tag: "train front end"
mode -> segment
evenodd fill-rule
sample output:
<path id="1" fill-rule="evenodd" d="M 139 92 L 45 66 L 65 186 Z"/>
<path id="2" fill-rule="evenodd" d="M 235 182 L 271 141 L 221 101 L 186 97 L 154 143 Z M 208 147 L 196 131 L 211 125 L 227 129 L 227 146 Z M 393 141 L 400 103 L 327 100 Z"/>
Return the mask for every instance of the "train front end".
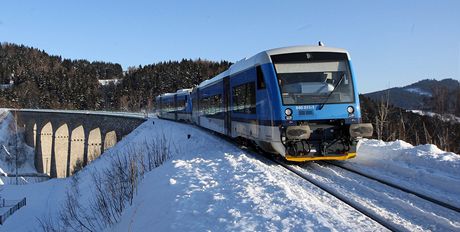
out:
<path id="1" fill-rule="evenodd" d="M 285 156 L 287 160 L 300 162 L 314 160 L 343 160 L 355 157 L 357 143 L 360 138 L 372 136 L 373 129 L 371 123 L 362 123 L 360 109 L 359 98 L 349 56 L 345 50 L 320 47 L 309 49 L 305 51 L 274 54 L 270 55 L 273 66 L 278 89 L 279 102 L 276 115 L 280 134 L 280 143 L 272 144 L 274 149 Z"/>

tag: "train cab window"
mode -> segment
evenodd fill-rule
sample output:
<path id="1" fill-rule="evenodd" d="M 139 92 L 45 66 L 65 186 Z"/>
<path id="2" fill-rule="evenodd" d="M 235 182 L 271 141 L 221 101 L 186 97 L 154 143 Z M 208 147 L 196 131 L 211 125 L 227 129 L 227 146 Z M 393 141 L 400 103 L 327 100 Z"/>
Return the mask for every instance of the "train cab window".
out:
<path id="1" fill-rule="evenodd" d="M 347 55 L 344 53 L 322 52 L 315 52 L 313 53 L 295 53 L 278 55 L 272 56 L 272 58 L 277 76 L 282 99 L 284 105 L 298 105 L 325 104 L 350 103 L 354 102 L 354 90 L 352 78 Z"/>
<path id="2" fill-rule="evenodd" d="M 264 76 L 262 71 L 261 66 L 257 66 L 256 68 L 257 78 L 257 88 L 258 90 L 263 89 L 267 88 L 266 87 L 264 79 Z"/>
<path id="3" fill-rule="evenodd" d="M 250 82 L 248 83 L 233 87 L 232 92 L 233 107 L 233 111 L 237 113 L 254 114 L 256 113 L 256 97 L 255 84 L 254 82 Z"/>

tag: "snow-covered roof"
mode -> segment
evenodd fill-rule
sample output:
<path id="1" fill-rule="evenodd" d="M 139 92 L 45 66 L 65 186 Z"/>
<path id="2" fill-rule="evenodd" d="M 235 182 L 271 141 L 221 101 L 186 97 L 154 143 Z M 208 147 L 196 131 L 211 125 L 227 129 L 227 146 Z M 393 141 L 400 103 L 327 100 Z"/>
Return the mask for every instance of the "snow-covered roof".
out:
<path id="1" fill-rule="evenodd" d="M 165 93 L 158 96 L 159 97 L 163 97 L 175 95 L 177 93 Z"/>
<path id="2" fill-rule="evenodd" d="M 294 46 L 278 48 L 263 51 L 249 58 L 245 58 L 239 61 L 234 64 L 227 70 L 223 72 L 211 79 L 203 82 L 197 87 L 201 88 L 214 83 L 227 76 L 235 74 L 245 70 L 251 67 L 268 63 L 271 63 L 271 59 L 270 56 L 274 55 L 283 54 L 303 52 L 331 52 L 346 53 L 348 56 L 348 52 L 345 49 L 321 46 L 307 46 Z"/>
<path id="3" fill-rule="evenodd" d="M 191 88 L 187 89 L 183 89 L 177 90 L 176 94 L 178 95 L 189 94 L 193 91 L 192 90 Z"/>

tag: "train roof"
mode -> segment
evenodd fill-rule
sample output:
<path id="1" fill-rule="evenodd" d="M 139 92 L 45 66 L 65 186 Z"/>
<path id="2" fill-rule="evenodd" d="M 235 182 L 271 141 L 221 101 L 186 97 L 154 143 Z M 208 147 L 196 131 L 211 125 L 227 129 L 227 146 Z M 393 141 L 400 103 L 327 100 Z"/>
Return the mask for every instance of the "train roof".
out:
<path id="1" fill-rule="evenodd" d="M 227 76 L 238 73 L 247 69 L 251 67 L 268 63 L 271 63 L 271 59 L 270 56 L 274 55 L 283 54 L 303 52 L 331 52 L 346 53 L 348 56 L 348 53 L 345 49 L 329 47 L 321 46 L 307 46 L 294 46 L 278 48 L 263 51 L 249 58 L 245 58 L 233 64 L 230 68 L 214 77 L 199 84 L 200 88 L 214 83 Z"/>
<path id="2" fill-rule="evenodd" d="M 172 96 L 176 94 L 177 93 L 166 93 L 162 94 L 156 97 L 161 97 Z"/>
<path id="3" fill-rule="evenodd" d="M 165 93 L 157 96 L 156 98 L 163 97 L 170 97 L 176 95 L 184 95 L 189 94 L 193 91 L 192 90 L 191 88 L 187 89 L 182 89 L 178 90 L 174 93 Z"/>
<path id="4" fill-rule="evenodd" d="M 177 90 L 176 94 L 178 95 L 187 94 L 191 94 L 189 93 L 193 90 L 190 88 L 188 89 L 183 89 Z"/>

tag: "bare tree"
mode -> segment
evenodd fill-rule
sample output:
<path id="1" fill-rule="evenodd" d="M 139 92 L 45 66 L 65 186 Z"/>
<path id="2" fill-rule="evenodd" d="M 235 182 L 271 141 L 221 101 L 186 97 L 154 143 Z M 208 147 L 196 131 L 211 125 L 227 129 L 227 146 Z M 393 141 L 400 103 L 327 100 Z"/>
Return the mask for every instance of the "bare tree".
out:
<path id="1" fill-rule="evenodd" d="M 449 147 L 450 149 L 449 142 L 450 144 L 449 135 L 449 129 L 447 126 L 446 128 L 442 128 L 442 129 L 441 133 L 437 133 L 437 137 L 439 142 L 439 147 L 444 150 L 450 150 Z"/>
<path id="2" fill-rule="evenodd" d="M 436 86 L 437 87 L 433 88 L 433 97 L 432 95 L 434 111 L 441 114 L 447 113 L 448 105 L 449 92 L 447 88 L 448 87 L 444 87 Z"/>
<path id="3" fill-rule="evenodd" d="M 428 130 L 427 130 L 425 122 L 423 122 L 423 127 L 425 138 L 425 142 L 426 144 L 430 144 L 432 143 L 431 136 Z"/>
<path id="4" fill-rule="evenodd" d="M 140 182 L 143 178 L 145 173 L 159 166 L 171 157 L 171 145 L 164 135 L 149 142 L 145 141 L 145 146 L 141 149 L 127 148 L 123 153 L 111 154 L 108 167 L 102 170 L 94 170 L 91 174 L 91 184 L 93 192 L 89 201 L 89 206 L 82 205 L 80 191 L 78 187 L 79 177 L 79 173 L 71 177 L 73 181 L 71 187 L 66 194 L 66 199 L 64 204 L 60 211 L 60 218 L 59 222 L 51 222 L 45 219 L 38 219 L 43 231 L 101 231 L 118 222 L 122 215 L 123 211 L 127 205 L 132 205 Z"/>
<path id="5" fill-rule="evenodd" d="M 404 140 L 406 140 L 406 128 L 403 113 L 402 115 L 402 111 L 401 108 L 399 113 L 400 119 L 400 126 L 398 127 L 399 131 L 399 139 Z"/>
<path id="6" fill-rule="evenodd" d="M 375 121 L 377 137 L 380 140 L 382 140 L 388 122 L 387 119 L 389 112 L 389 91 L 386 92 L 386 97 L 385 99 L 381 98 L 381 100 L 378 104 L 377 111 L 378 111 L 376 116 L 375 117 Z"/>

